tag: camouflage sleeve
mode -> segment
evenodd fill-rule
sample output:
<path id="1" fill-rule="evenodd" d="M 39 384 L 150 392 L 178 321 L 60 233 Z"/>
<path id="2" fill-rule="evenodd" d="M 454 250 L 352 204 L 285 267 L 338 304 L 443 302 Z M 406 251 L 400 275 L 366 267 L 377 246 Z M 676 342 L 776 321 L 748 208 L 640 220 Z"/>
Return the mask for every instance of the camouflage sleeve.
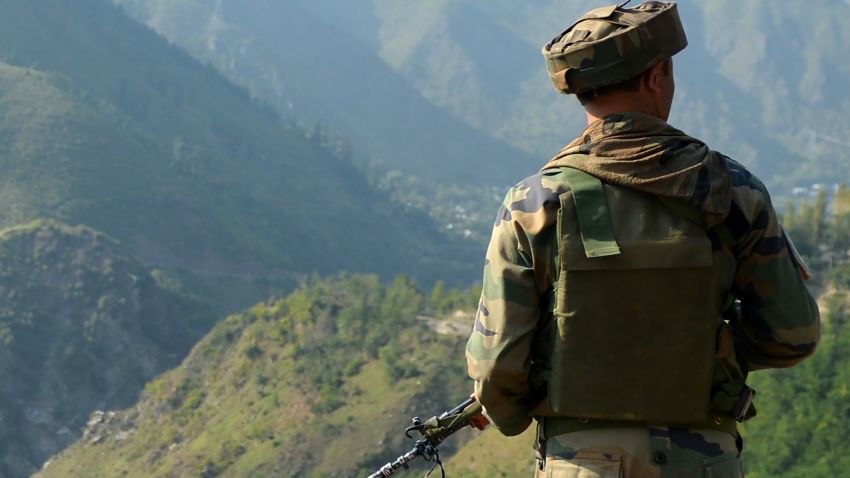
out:
<path id="1" fill-rule="evenodd" d="M 782 228 L 764 185 L 737 163 L 729 162 L 733 177 L 734 193 L 732 206 L 726 225 L 735 240 L 735 254 L 738 263 L 734 279 L 733 292 L 740 301 L 741 307 L 740 319 L 734 325 L 737 355 L 744 360 L 749 370 L 793 366 L 813 353 L 820 336 L 820 319 L 817 305 L 804 283 L 805 268 Z"/>
<path id="2" fill-rule="evenodd" d="M 558 187 L 544 187 L 551 176 L 543 174 L 527 179 L 509 191 L 499 212 L 488 249 L 485 264 L 482 294 L 472 333 L 468 341 L 466 353 L 469 374 L 475 381 L 475 392 L 492 423 L 504 434 L 509 436 L 518 434 L 525 430 L 531 422 L 528 411 L 533 407 L 529 377 L 531 369 L 531 346 L 541 313 L 541 298 L 552 286 L 551 276 L 553 264 L 551 238 L 557 218 Z"/>

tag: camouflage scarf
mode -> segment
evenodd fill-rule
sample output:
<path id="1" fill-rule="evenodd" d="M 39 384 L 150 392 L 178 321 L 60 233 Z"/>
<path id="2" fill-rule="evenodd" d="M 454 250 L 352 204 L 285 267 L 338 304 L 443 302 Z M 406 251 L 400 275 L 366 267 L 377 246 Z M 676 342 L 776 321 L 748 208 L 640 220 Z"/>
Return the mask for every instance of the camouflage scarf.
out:
<path id="1" fill-rule="evenodd" d="M 613 114 L 589 125 L 582 135 L 568 145 L 542 169 L 548 169 L 567 166 L 579 169 L 599 178 L 605 182 L 624 186 L 661 196 L 683 199 L 705 212 L 710 226 L 723 221 L 728 213 L 731 201 L 731 178 L 723 155 L 709 149 L 704 143 L 672 127 L 660 119 L 640 113 Z"/>

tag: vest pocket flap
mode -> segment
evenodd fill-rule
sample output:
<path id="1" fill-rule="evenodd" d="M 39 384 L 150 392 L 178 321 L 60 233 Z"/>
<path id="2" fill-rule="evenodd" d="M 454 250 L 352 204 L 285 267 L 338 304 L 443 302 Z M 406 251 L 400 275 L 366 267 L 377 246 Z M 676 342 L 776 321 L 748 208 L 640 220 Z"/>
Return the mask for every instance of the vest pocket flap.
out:
<path id="1" fill-rule="evenodd" d="M 599 270 L 622 269 L 667 269 L 712 267 L 713 263 L 711 244 L 707 237 L 675 237 L 667 239 L 634 243 L 625 242 L 619 245 L 624 254 L 613 256 L 590 258 L 586 258 L 581 251 L 567 250 L 564 259 L 564 266 L 566 270 Z"/>

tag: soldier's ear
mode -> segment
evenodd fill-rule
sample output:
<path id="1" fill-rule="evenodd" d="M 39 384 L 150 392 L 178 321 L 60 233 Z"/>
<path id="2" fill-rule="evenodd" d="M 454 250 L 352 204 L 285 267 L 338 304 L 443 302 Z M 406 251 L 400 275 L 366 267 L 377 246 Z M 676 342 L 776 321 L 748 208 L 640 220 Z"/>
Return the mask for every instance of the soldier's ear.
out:
<path id="1" fill-rule="evenodd" d="M 671 74 L 671 66 L 668 59 L 667 61 L 663 61 L 655 65 L 646 72 L 643 79 L 646 88 L 653 94 L 662 94 L 665 90 L 669 74 Z"/>

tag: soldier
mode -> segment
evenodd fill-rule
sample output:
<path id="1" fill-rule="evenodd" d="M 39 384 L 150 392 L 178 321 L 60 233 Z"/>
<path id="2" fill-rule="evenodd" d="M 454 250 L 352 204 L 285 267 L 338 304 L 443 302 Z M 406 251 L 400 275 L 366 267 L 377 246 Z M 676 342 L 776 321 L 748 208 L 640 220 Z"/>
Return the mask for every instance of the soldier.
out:
<path id="1" fill-rule="evenodd" d="M 542 49 L 556 90 L 576 95 L 587 111 L 588 127 L 537 173 L 514 186 L 508 193 L 496 221 L 486 259 L 482 297 L 467 349 L 468 370 L 489 419 L 504 435 L 517 435 L 537 421 L 538 477 L 742 477 L 741 442 L 735 423 L 754 416 L 753 391 L 744 383 L 750 370 L 793 366 L 814 352 L 820 333 L 818 308 L 803 283 L 809 274 L 780 225 L 765 186 L 744 167 L 667 124 L 674 92 L 672 56 L 688 45 L 675 4 L 650 1 L 636 7 L 612 6 L 590 11 Z"/>

